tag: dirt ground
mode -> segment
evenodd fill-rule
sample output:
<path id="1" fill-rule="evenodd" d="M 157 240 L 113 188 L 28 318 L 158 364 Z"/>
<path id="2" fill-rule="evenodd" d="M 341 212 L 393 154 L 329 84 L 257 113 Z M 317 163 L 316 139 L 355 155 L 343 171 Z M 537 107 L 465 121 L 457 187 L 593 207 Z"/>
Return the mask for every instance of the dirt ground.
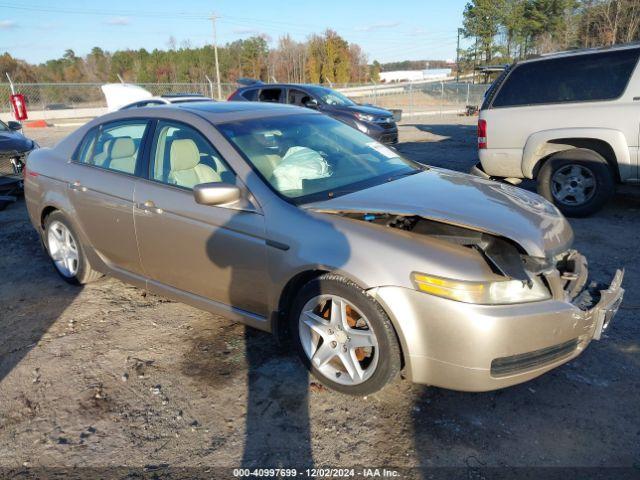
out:
<path id="1" fill-rule="evenodd" d="M 490 393 L 461 393 L 413 384 L 400 379 L 380 393 L 360 400 L 336 394 L 315 384 L 292 354 L 277 346 L 270 336 L 184 305 L 157 297 L 108 277 L 82 288 L 69 286 L 56 275 L 27 219 L 23 200 L 0 214 L 0 476 L 21 476 L 38 467 L 146 467 L 146 473 L 170 467 L 265 467 L 270 466 L 459 467 L 466 478 L 482 467 L 628 467 L 640 474 L 640 248 L 640 189 L 627 189 L 617 194 L 607 208 L 591 218 L 570 221 L 576 233 L 576 247 L 588 256 L 592 277 L 609 281 L 617 267 L 626 266 L 625 287 L 627 291 L 623 307 L 602 341 L 593 343 L 580 358 L 529 383 Z M 474 119 L 435 116 L 404 122 L 399 149 L 412 158 L 429 164 L 465 171 L 475 162 Z M 49 146 L 72 130 L 66 127 L 28 131 L 42 146 Z M 212 478 L 232 477 L 229 472 L 212 474 Z"/>

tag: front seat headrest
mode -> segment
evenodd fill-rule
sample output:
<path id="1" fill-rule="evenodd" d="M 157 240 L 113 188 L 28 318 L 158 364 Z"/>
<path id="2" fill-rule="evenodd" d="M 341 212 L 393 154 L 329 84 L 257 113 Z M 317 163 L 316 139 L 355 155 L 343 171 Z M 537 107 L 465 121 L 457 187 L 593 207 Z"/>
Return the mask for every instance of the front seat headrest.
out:
<path id="1" fill-rule="evenodd" d="M 187 170 L 195 168 L 200 162 L 200 153 L 195 142 L 191 139 L 180 139 L 172 141 L 170 149 L 170 170 L 173 171 Z"/>
<path id="2" fill-rule="evenodd" d="M 116 138 L 111 142 L 110 149 L 110 157 L 113 161 L 113 159 L 118 159 L 130 157 L 134 156 L 136 150 L 134 140 L 130 137 L 119 137 L 121 138 Z"/>

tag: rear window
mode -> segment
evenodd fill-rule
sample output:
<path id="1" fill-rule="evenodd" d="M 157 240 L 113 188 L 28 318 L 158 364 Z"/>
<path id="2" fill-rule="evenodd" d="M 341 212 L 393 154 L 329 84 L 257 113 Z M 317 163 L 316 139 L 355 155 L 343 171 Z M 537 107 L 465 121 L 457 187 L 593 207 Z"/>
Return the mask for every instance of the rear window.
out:
<path id="1" fill-rule="evenodd" d="M 245 99 L 249 101 L 255 101 L 257 96 L 258 90 L 259 89 L 249 89 L 251 90 L 246 90 L 242 92 L 241 91 L 241 96 Z"/>
<path id="2" fill-rule="evenodd" d="M 497 93 L 491 107 L 505 107 L 542 104 L 593 101 L 615 99 L 622 95 L 637 62 L 640 50 L 636 49 L 629 49 L 593 54 L 589 54 L 524 63 L 515 67 Z"/>
<path id="3" fill-rule="evenodd" d="M 281 95 L 283 90 L 279 88 L 263 88 L 260 92 L 259 101 L 264 102 L 273 102 L 277 103 L 280 102 Z"/>

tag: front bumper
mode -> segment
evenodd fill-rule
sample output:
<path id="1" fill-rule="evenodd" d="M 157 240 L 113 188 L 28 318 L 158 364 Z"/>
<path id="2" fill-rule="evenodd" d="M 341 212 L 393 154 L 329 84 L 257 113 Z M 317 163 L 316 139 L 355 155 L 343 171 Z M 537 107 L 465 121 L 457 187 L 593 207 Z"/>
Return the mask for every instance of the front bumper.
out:
<path id="1" fill-rule="evenodd" d="M 412 381 L 460 391 L 488 391 L 520 383 L 536 377 L 580 355 L 593 339 L 599 339 L 603 330 L 607 328 L 621 302 L 624 291 L 621 287 L 623 272 L 619 270 L 609 287 L 600 291 L 598 300 L 588 308 L 566 301 L 557 299 L 531 303 L 498 306 L 465 304 L 400 287 L 379 287 L 370 291 L 390 316 L 399 334 L 405 358 L 407 374 Z"/>
<path id="2" fill-rule="evenodd" d="M 364 124 L 367 129 L 367 134 L 379 142 L 385 144 L 390 145 L 398 143 L 399 137 L 398 129 L 396 124 L 390 124 L 383 126 L 376 124 Z"/>

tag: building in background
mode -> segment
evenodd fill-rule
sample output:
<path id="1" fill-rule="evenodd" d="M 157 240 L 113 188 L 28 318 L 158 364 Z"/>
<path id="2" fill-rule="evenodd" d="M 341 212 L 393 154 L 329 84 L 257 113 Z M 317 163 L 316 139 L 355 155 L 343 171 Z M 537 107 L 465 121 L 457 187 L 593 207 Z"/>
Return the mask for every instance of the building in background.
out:
<path id="1" fill-rule="evenodd" d="M 445 79 L 451 76 L 452 68 L 441 68 L 439 69 L 413 70 L 401 70 L 385 72 L 380 72 L 379 76 L 381 82 L 386 83 L 410 81 L 438 80 Z"/>

